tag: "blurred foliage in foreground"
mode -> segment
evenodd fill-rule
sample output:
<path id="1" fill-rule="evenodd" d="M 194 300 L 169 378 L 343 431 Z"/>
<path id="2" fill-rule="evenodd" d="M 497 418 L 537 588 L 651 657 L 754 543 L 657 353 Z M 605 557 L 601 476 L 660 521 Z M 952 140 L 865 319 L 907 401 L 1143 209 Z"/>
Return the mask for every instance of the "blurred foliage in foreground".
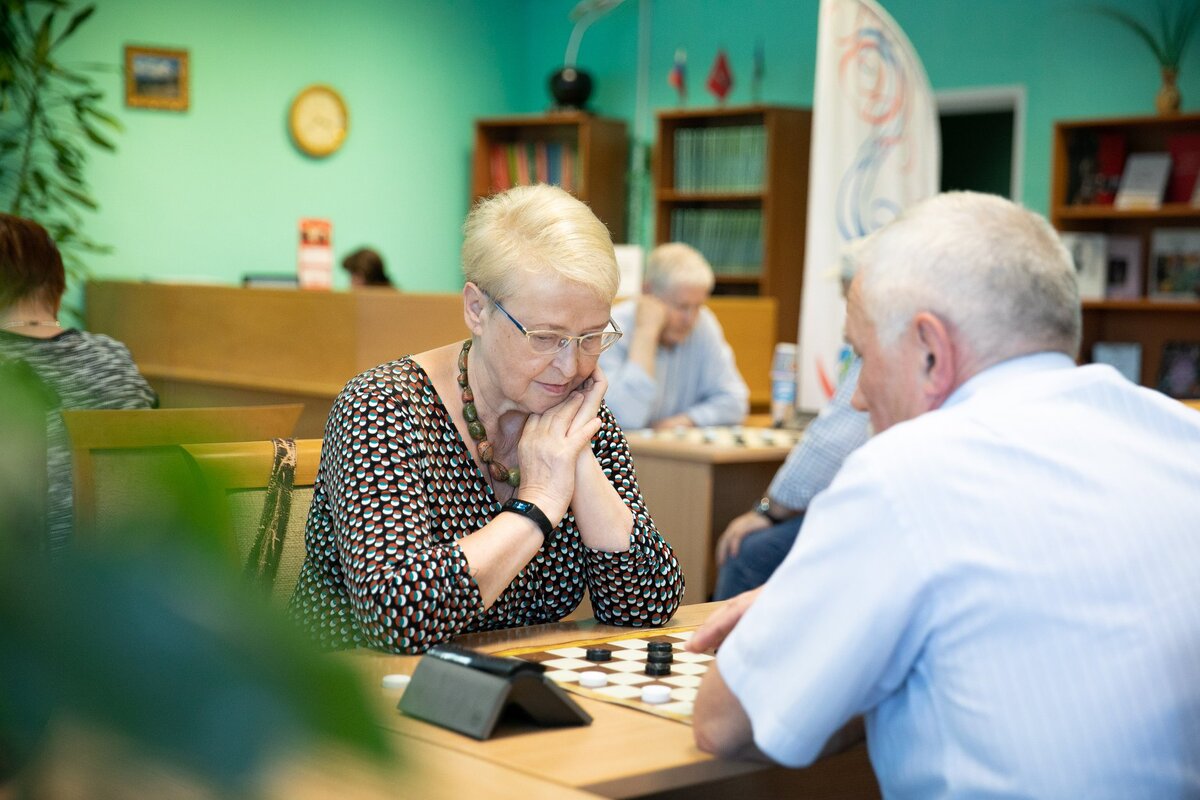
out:
<path id="1" fill-rule="evenodd" d="M 137 547 L 121 547 L 122 535 L 78 545 L 61 558 L 50 560 L 38 547 L 45 488 L 44 424 L 47 404 L 55 402 L 27 370 L 0 363 L 0 499 L 0 793 L 14 787 L 32 797 L 40 793 L 24 785 L 47 751 L 62 751 L 56 730 L 84 728 L 142 761 L 183 773 L 221 795 L 246 796 L 275 764 L 299 758 L 309 747 L 334 748 L 384 764 L 390 753 L 359 680 L 345 662 L 323 655 L 223 559 L 212 543 L 218 535 L 187 485 L 158 490 L 146 503 L 177 505 L 187 523 L 169 531 L 128 530 Z"/>

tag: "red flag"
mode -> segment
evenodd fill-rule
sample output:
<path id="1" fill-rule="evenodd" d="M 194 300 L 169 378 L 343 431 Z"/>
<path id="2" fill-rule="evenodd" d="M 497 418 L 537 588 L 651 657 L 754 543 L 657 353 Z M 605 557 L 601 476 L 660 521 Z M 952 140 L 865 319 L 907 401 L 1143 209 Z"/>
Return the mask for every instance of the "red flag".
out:
<path id="1" fill-rule="evenodd" d="M 721 49 L 717 55 L 707 79 L 707 88 L 715 95 L 719 102 L 723 102 L 733 85 L 733 78 L 725 52 Z"/>

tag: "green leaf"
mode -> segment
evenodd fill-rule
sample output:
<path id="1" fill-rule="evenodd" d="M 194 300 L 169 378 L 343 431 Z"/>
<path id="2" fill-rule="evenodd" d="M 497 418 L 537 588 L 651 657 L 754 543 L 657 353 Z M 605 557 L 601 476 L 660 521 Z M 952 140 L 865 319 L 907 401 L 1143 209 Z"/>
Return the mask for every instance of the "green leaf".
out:
<path id="1" fill-rule="evenodd" d="M 54 47 L 56 47 L 64 40 L 74 33 L 77 28 L 85 21 L 92 16 L 96 9 L 95 5 L 89 5 L 77 12 L 69 21 L 67 25 L 54 42 Z"/>
<path id="2" fill-rule="evenodd" d="M 94 211 L 99 209 L 98 204 L 91 197 L 68 186 L 60 187 L 62 192 L 80 204 Z"/>
<path id="3" fill-rule="evenodd" d="M 109 151 L 115 151 L 115 144 L 103 136 L 91 126 L 84 124 L 83 129 L 88 138 L 97 146 Z"/>
<path id="4" fill-rule="evenodd" d="M 1123 25 L 1133 32 L 1146 43 L 1160 64 L 1164 66 L 1169 66 L 1168 57 L 1155 35 L 1141 22 L 1124 11 L 1108 7 L 1097 7 L 1096 12 L 1113 20 Z"/>

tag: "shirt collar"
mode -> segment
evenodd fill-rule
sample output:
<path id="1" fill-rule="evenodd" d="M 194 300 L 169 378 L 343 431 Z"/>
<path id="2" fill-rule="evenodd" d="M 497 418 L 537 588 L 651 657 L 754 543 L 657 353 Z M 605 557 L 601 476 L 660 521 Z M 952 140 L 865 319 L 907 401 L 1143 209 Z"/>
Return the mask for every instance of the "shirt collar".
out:
<path id="1" fill-rule="evenodd" d="M 988 389 L 1005 385 L 1012 385 L 1030 374 L 1066 369 L 1072 369 L 1076 367 L 1074 360 L 1064 353 L 1056 351 L 1046 351 L 1012 358 L 993 365 L 974 375 L 955 390 L 941 407 L 946 408 L 962 403 L 978 393 L 982 389 Z"/>

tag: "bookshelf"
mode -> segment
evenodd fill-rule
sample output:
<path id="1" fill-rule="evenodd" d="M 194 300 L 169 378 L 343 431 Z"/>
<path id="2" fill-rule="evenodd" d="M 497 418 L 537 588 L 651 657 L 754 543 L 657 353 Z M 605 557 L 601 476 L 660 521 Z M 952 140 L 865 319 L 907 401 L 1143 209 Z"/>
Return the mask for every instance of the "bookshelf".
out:
<path id="1" fill-rule="evenodd" d="M 1148 116 L 1061 121 L 1054 126 L 1050 219 L 1057 230 L 1131 237 L 1139 242 L 1137 270 L 1140 288 L 1137 298 L 1089 300 L 1083 302 L 1083 328 L 1081 360 L 1090 361 L 1093 344 L 1100 342 L 1133 342 L 1142 345 L 1141 384 L 1157 386 L 1164 345 L 1171 341 L 1200 341 L 1200 295 L 1195 300 L 1153 298 L 1152 240 L 1155 232 L 1171 229 L 1200 229 L 1200 207 L 1172 199 L 1169 187 L 1167 200 L 1157 209 L 1117 209 L 1108 197 L 1091 197 L 1081 186 L 1090 170 L 1080 164 L 1099 140 L 1122 143 L 1122 159 L 1133 153 L 1168 152 L 1170 143 L 1181 135 L 1200 135 L 1200 113 L 1165 116 Z"/>
<path id="2" fill-rule="evenodd" d="M 624 242 L 626 227 L 626 176 L 628 168 L 628 138 L 624 121 L 594 116 L 585 112 L 560 112 L 544 115 L 485 118 L 476 120 L 471 179 L 471 203 L 514 185 L 542 182 L 560 185 L 587 204 L 609 228 L 615 242 Z"/>
<path id="3" fill-rule="evenodd" d="M 658 112 L 654 169 L 656 242 L 684 241 L 700 250 L 713 265 L 716 276 L 715 295 L 771 296 L 778 301 L 776 341 L 797 341 L 804 256 L 811 112 L 807 109 L 762 105 L 696 110 L 672 110 Z"/>

